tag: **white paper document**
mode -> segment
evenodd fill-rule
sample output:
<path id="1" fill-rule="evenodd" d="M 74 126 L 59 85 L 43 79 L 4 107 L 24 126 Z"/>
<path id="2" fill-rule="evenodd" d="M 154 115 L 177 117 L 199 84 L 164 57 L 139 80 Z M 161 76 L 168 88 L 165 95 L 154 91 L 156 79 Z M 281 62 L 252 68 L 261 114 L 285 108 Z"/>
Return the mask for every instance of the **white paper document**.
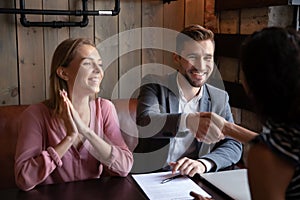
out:
<path id="1" fill-rule="evenodd" d="M 236 170 L 230 170 L 226 171 L 209 173 L 201 174 L 201 178 L 202 177 L 221 190 L 229 196 L 236 200 L 251 200 L 250 190 L 249 187 L 247 174 L 247 170 L 245 169 L 240 169 Z"/>
<path id="2" fill-rule="evenodd" d="M 170 172 L 161 172 L 157 173 L 141 174 L 131 175 L 145 193 L 150 200 L 181 200 L 194 199 L 188 194 L 193 191 L 205 197 L 212 197 L 201 188 L 193 181 L 189 177 L 183 176 L 162 184 L 161 181 L 169 177 L 175 176 Z"/>

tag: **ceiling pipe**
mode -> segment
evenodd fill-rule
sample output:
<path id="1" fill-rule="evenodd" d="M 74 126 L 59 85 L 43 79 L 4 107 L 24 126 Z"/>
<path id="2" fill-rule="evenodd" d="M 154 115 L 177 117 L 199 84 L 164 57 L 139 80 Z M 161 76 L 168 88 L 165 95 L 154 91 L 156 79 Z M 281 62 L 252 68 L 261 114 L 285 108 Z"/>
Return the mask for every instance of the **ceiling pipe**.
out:
<path id="1" fill-rule="evenodd" d="M 25 2 L 24 0 L 20 0 L 20 9 L 14 9 L 0 8 L 0 14 L 21 14 L 20 22 L 23 26 L 28 27 L 32 26 L 45 27 L 61 28 L 62 27 L 76 27 L 74 26 L 84 27 L 88 25 L 89 21 L 88 16 L 115 16 L 119 14 L 120 10 L 120 0 L 115 0 L 115 6 L 113 10 L 88 10 L 87 5 L 87 1 L 89 0 L 82 0 L 82 10 L 72 10 L 74 11 L 66 10 L 52 10 L 30 9 L 25 9 Z M 27 14 L 40 15 L 58 15 L 79 16 L 83 16 L 81 21 L 77 22 L 76 20 L 75 22 L 69 21 L 63 21 L 41 22 L 32 22 L 27 20 L 25 15 Z"/>

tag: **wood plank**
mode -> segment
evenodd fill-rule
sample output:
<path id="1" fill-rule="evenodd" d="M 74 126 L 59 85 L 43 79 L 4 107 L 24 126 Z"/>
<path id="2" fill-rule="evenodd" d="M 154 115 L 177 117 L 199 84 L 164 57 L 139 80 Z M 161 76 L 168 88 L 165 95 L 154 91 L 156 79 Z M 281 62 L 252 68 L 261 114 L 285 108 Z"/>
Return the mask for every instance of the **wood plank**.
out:
<path id="1" fill-rule="evenodd" d="M 15 16 L 8 14 L 0 14 L 0 24 L 5 25 L 5 30 L 0 31 L 0 58 L 1 62 L 0 67 L 1 72 L 0 77 L 0 105 L 14 105 L 19 104 L 18 72 L 17 53 L 16 35 L 15 20 Z M 0 1 L 0 8 L 15 8 L 13 1 Z"/>
<path id="2" fill-rule="evenodd" d="M 220 12 L 219 17 L 220 34 L 239 34 L 240 24 L 240 10 L 232 10 L 228 11 L 224 11 Z"/>
<path id="3" fill-rule="evenodd" d="M 119 53 L 119 49 L 118 28 L 118 16 L 96 16 L 95 19 L 95 42 L 100 52 L 103 62 L 104 66 L 103 68 L 104 72 L 104 76 L 103 80 L 101 84 L 101 90 L 99 95 L 104 98 L 112 99 L 112 96 L 118 97 L 118 69 L 119 59 L 118 61 Z M 97 0 L 95 3 L 95 10 L 112 10 L 114 7 L 114 1 L 101 0 Z"/>
<path id="4" fill-rule="evenodd" d="M 203 26 L 204 24 L 204 0 L 185 0 L 185 26 L 192 24 L 198 24 Z"/>
<path id="5" fill-rule="evenodd" d="M 85 38 L 94 39 L 94 16 L 88 16 L 89 20 L 89 22 L 87 26 L 83 27 L 70 27 L 70 37 L 73 38 L 83 37 Z M 69 0 L 69 9 L 72 10 L 82 10 L 82 1 L 78 0 L 74 1 L 75 0 Z M 82 16 L 71 16 L 70 19 L 70 21 L 74 21 L 78 22 L 82 20 Z M 87 2 L 88 4 L 88 10 L 93 10 L 94 8 L 94 1 L 96 0 L 91 0 Z"/>
<path id="6" fill-rule="evenodd" d="M 264 7 L 273 6 L 284 5 L 288 5 L 289 1 L 290 0 L 239 0 L 241 1 L 233 0 L 215 0 L 216 8 L 216 12 L 218 12 L 224 10 L 231 10 L 245 8 L 251 8 Z"/>
<path id="7" fill-rule="evenodd" d="M 241 22 L 240 29 L 240 34 L 252 34 L 253 32 L 261 29 L 268 26 L 269 18 L 269 12 L 270 12 L 268 7 L 263 7 L 261 8 L 256 8 L 246 9 L 242 9 L 241 11 L 240 24 Z"/>
<path id="8" fill-rule="evenodd" d="M 269 18 L 268 22 L 268 26 L 291 27 L 296 27 L 296 15 L 294 11 L 296 10 L 295 8 L 297 7 L 293 6 L 275 6 L 269 8 L 269 15 L 268 13 Z"/>
<path id="9" fill-rule="evenodd" d="M 185 9 L 185 2 L 182 0 L 178 1 L 174 1 L 169 4 L 164 4 L 164 15 L 163 17 L 164 21 L 164 25 L 163 23 L 164 28 L 170 29 L 179 33 L 184 27 L 185 25 L 185 19 L 184 21 L 185 13 L 184 15 Z M 169 67 L 170 68 L 163 73 L 170 73 L 175 69 L 176 71 L 177 67 L 173 60 L 173 55 L 171 55 L 175 52 L 165 51 L 163 57 L 164 66 L 165 65 Z M 163 38 L 164 44 L 164 49 L 173 49 L 167 46 L 173 45 L 177 45 L 174 37 L 170 37 L 169 33 L 167 30 L 164 34 Z"/>
<path id="10" fill-rule="evenodd" d="M 215 0 L 206 0 L 205 2 L 205 6 L 204 11 L 205 9 L 204 23 L 204 27 L 208 29 L 209 29 L 215 33 L 219 33 L 219 24 L 218 19 L 216 15 L 215 8 Z"/>
<path id="11" fill-rule="evenodd" d="M 169 3 L 171 4 L 164 4 L 163 12 L 164 16 L 163 15 L 164 25 L 163 23 L 164 28 L 168 28 L 173 30 L 180 31 L 184 28 L 185 24 L 184 21 L 185 23 L 184 17 L 185 17 L 184 13 L 185 9 L 185 2 L 182 0 L 178 0 L 180 1 L 176 1 Z"/>
<path id="12" fill-rule="evenodd" d="M 43 27 L 23 27 L 19 22 L 17 25 L 18 43 L 19 65 L 19 69 L 20 77 L 19 75 L 20 87 L 20 104 L 30 104 L 39 102 L 44 100 L 46 95 L 45 82 L 44 56 L 43 35 Z M 25 9 L 42 9 L 42 1 L 38 0 L 33 0 L 29 1 L 26 1 Z M 27 20 L 31 22 L 38 21 L 42 21 L 42 16 L 38 15 L 26 15 Z"/>
<path id="13" fill-rule="evenodd" d="M 50 78 L 51 62 L 53 54 L 56 48 L 61 42 L 69 37 L 69 27 L 56 28 L 46 27 L 44 29 L 44 44 L 45 72 L 46 98 L 49 98 L 49 87 L 50 81 L 49 83 Z M 46 10 L 54 9 L 61 10 L 68 10 L 68 1 L 54 0 L 44 0 L 43 3 L 43 8 Z M 66 22 L 69 21 L 69 16 L 60 15 L 54 16 L 56 15 L 45 15 L 44 17 L 44 21 L 46 22 L 57 21 L 62 21 Z"/>
<path id="14" fill-rule="evenodd" d="M 141 29 L 136 29 L 141 27 L 141 0 L 122 0 L 121 3 L 121 10 L 119 16 L 120 47 L 119 68 L 119 98 L 127 98 L 137 95 L 134 91 L 138 89 L 140 85 L 141 75 Z"/>
<path id="15" fill-rule="evenodd" d="M 145 76 L 147 74 L 154 74 L 163 75 L 163 66 L 160 65 L 163 63 L 163 23 L 163 2 L 159 1 L 143 1 L 142 4 L 142 28 L 143 26 L 142 33 L 142 76 Z M 149 47 L 156 47 L 154 48 L 147 48 Z"/>

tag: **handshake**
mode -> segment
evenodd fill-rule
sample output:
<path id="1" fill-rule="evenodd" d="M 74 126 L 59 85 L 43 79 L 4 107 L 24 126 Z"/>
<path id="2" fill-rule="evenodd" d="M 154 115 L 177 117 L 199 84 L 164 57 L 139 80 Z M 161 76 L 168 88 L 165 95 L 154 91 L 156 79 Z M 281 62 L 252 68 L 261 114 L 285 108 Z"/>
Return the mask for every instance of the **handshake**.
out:
<path id="1" fill-rule="evenodd" d="M 202 142 L 208 143 L 208 144 L 217 142 L 225 138 L 225 136 L 223 132 L 223 129 L 226 123 L 230 123 L 225 120 L 225 119 L 214 113 L 210 112 L 199 112 L 195 113 L 191 113 L 187 115 L 186 122 L 186 126 L 194 135 L 196 139 Z"/>
<path id="2" fill-rule="evenodd" d="M 228 122 L 225 119 L 214 113 L 206 112 L 199 112 L 197 113 L 192 113 L 187 115 L 186 122 L 186 127 L 194 134 L 195 138 L 201 141 L 209 144 L 217 142 L 225 138 L 225 136 L 229 136 L 237 140 L 242 143 L 246 143 L 248 142 L 258 135 L 258 133 L 254 132 L 236 124 Z"/>

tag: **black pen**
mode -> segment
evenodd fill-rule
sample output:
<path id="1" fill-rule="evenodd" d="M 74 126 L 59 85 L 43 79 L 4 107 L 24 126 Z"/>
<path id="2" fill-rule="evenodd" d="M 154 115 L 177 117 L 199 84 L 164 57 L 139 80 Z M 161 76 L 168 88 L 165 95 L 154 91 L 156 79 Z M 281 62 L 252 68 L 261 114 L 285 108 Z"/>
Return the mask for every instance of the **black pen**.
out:
<path id="1" fill-rule="evenodd" d="M 161 185 L 162 184 L 166 183 L 172 180 L 183 176 L 180 174 L 173 176 L 165 179 L 161 181 Z"/>

